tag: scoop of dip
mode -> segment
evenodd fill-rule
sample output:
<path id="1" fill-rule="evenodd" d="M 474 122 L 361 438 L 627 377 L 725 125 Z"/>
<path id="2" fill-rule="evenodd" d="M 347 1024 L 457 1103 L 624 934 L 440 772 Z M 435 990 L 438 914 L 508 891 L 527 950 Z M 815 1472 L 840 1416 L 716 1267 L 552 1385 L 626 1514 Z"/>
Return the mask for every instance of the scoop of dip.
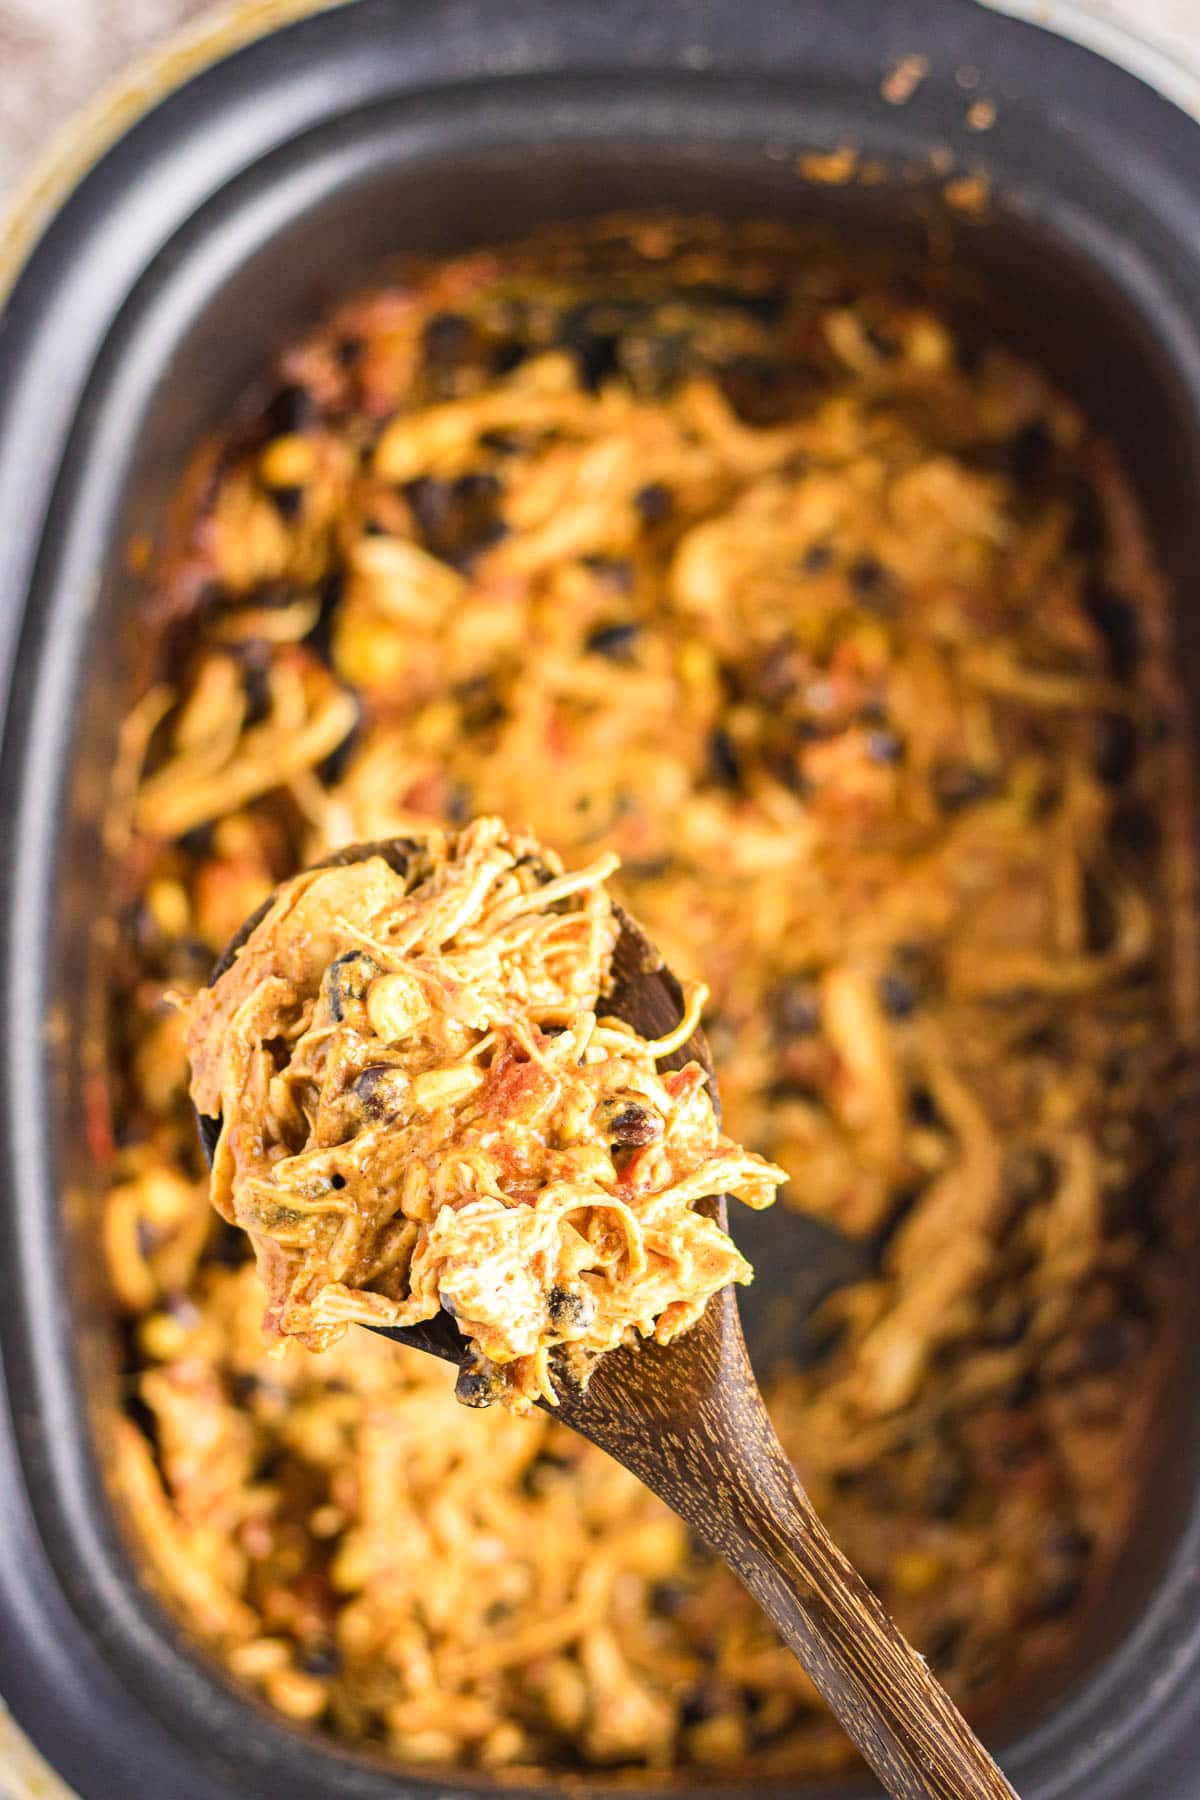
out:
<path id="1" fill-rule="evenodd" d="M 657 1066 L 694 1032 L 706 990 L 687 989 L 683 1020 L 669 1036 L 650 1043 L 603 1008 L 620 923 L 604 884 L 618 863 L 611 855 L 571 874 L 536 840 L 485 817 L 457 834 L 429 831 L 402 876 L 381 857 L 304 873 L 283 885 L 229 968 L 187 1006 L 193 1101 L 201 1112 L 222 1119 L 210 1190 L 218 1211 L 250 1234 L 267 1296 L 265 1333 L 279 1344 L 292 1337 L 320 1351 L 353 1324 L 410 1327 L 447 1309 L 472 1347 L 456 1391 L 469 1404 L 555 1402 L 555 1364 L 582 1380 L 595 1358 L 638 1333 L 666 1343 L 693 1325 L 716 1290 L 751 1278 L 751 1268 L 701 1202 L 726 1192 L 757 1208 L 769 1204 L 785 1174 L 720 1132 L 704 1071 L 695 1063 L 668 1074 Z"/>

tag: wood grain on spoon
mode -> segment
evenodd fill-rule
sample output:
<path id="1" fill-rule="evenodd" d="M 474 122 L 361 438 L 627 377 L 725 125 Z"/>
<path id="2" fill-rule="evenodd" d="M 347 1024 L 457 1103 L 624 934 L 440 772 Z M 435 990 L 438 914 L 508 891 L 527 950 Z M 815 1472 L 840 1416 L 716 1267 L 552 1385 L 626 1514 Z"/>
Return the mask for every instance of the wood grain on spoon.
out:
<path id="1" fill-rule="evenodd" d="M 669 1346 L 642 1340 L 601 1357 L 584 1393 L 561 1381 L 557 1417 L 624 1465 L 665 1501 L 740 1578 L 802 1663 L 843 1727 L 895 1800 L 1012 1800 L 1015 1792 L 956 1707 L 821 1525 L 775 1434 L 747 1357 L 733 1287 L 717 1294 L 694 1329 Z M 614 957 L 610 1010 L 650 1040 L 667 1034 L 682 1013 L 680 987 L 634 922 L 620 913 L 622 929 Z M 459 1365 L 468 1347 L 445 1312 L 425 1324 L 383 1334 Z M 325 861 L 335 866 L 380 854 L 402 871 L 413 846 L 399 839 L 345 849 Z M 707 1070 L 715 1101 L 717 1091 L 706 1043 L 699 1032 L 663 1066 L 697 1061 Z M 243 926 L 216 966 L 213 979 L 225 970 L 266 911 L 265 906 Z M 211 1161 L 219 1121 L 200 1116 L 201 1139 Z M 725 1201 L 712 1202 L 724 1226 Z"/>

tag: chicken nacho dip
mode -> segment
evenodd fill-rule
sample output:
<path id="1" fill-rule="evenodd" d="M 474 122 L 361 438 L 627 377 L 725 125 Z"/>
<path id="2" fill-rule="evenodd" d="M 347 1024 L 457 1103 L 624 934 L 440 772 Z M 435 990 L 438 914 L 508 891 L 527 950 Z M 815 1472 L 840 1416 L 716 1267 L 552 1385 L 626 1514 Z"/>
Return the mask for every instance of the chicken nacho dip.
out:
<path id="1" fill-rule="evenodd" d="M 500 820 L 480 819 L 456 837 L 437 830 L 407 843 L 404 873 L 379 855 L 299 875 L 284 886 L 227 969 L 188 1009 L 192 1096 L 200 1112 L 223 1121 L 214 1152 L 212 1197 L 222 1216 L 250 1232 L 268 1298 L 266 1333 L 323 1350 L 353 1323 L 406 1328 L 448 1310 L 472 1349 L 455 1386 L 464 1404 L 557 1402 L 550 1357 L 580 1386 L 597 1356 L 640 1333 L 667 1344 L 694 1324 L 715 1291 L 752 1273 L 721 1226 L 696 1206 L 727 1192 L 758 1208 L 769 1204 L 786 1172 L 737 1147 L 719 1131 L 705 1072 L 695 1061 L 666 1076 L 656 1067 L 694 1032 L 705 991 L 693 986 L 676 1031 L 650 1042 L 603 1007 L 621 922 L 602 883 L 618 864 L 611 852 L 571 875 L 533 837 L 508 834 Z"/>
<path id="2" fill-rule="evenodd" d="M 115 777 L 113 852 L 121 870 L 109 1068 L 90 1098 L 95 1155 L 110 1172 L 103 1241 L 125 1332 L 127 1399 L 115 1479 L 152 1580 L 226 1666 L 287 1716 L 416 1764 L 504 1768 L 821 1772 L 848 1755 L 804 1675 L 736 1584 L 634 1480 L 548 1417 L 456 1406 L 452 1369 L 354 1326 L 322 1354 L 265 1354 L 262 1293 L 245 1233 L 214 1218 L 189 1099 L 184 1019 L 164 996 L 199 991 L 229 938 L 275 887 L 343 845 L 462 826 L 481 814 L 531 822 L 575 872 L 618 854 L 613 890 L 681 977 L 711 982 L 705 1021 L 730 1134 L 789 1171 L 772 1229 L 795 1228 L 797 1273 L 828 1225 L 856 1249 L 807 1316 L 771 1333 L 784 1364 L 760 1368 L 776 1424 L 828 1526 L 970 1713 L 1061 1660 L 1130 1520 L 1176 1239 L 1167 1175 L 1181 1142 L 1180 1070 L 1194 1035 L 1191 979 L 1172 951 L 1169 902 L 1191 862 L 1167 809 L 1179 762 L 1158 590 L 1113 459 L 1076 407 L 966 309 L 772 228 L 624 220 L 409 271 L 330 313 L 197 456 L 136 622 L 144 658 Z"/>

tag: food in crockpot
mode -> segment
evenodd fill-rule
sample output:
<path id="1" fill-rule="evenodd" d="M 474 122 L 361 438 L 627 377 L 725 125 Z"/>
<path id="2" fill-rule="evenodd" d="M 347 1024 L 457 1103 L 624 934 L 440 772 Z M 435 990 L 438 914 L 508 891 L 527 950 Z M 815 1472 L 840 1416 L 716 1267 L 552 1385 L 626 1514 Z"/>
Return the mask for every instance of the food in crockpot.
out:
<path id="1" fill-rule="evenodd" d="M 263 1353 L 261 1291 L 244 1233 L 214 1222 L 188 1094 L 183 1020 L 163 995 L 200 989 L 225 943 L 272 888 L 338 846 L 491 815 L 533 821 L 574 870 L 618 853 L 614 890 L 682 977 L 704 978 L 726 1130 L 788 1171 L 804 1317 L 770 1321 L 780 1367 L 760 1366 L 776 1423 L 830 1529 L 975 1718 L 1063 1654 L 1123 1540 L 1137 1487 L 1175 1249 L 1170 1173 L 1194 989 L 1171 910 L 1191 880 L 1162 609 L 1133 508 L 1101 439 L 1044 375 L 1001 345 L 969 304 L 775 229 L 654 221 L 574 230 L 412 271 L 331 312 L 196 458 L 156 582 L 137 614 L 141 669 L 116 768 L 112 839 L 120 866 L 110 1076 L 88 1096 L 95 1152 L 111 1171 L 103 1232 L 125 1334 L 129 1416 L 119 1421 L 118 1483 L 150 1576 L 233 1673 L 293 1719 L 433 1765 L 819 1774 L 849 1754 L 806 1679 L 742 1592 L 632 1478 L 549 1418 L 457 1407 L 451 1370 L 355 1328 L 321 1355 Z"/>
<path id="2" fill-rule="evenodd" d="M 603 883 L 618 864 L 611 852 L 571 874 L 536 840 L 485 817 L 454 836 L 435 829 L 411 841 L 404 874 L 379 855 L 298 875 L 282 887 L 225 972 L 188 1007 L 192 1095 L 199 1111 L 222 1121 L 213 1156 L 212 1199 L 224 1218 L 249 1232 L 267 1295 L 266 1334 L 323 1350 L 355 1323 L 403 1329 L 449 1311 L 473 1352 L 456 1381 L 457 1398 L 477 1407 L 498 1399 L 523 1412 L 538 1398 L 556 1404 L 554 1355 L 578 1387 L 598 1356 L 639 1334 L 666 1344 L 695 1324 L 712 1294 L 732 1281 L 749 1282 L 752 1270 L 702 1203 L 727 1192 L 758 1208 L 769 1204 L 785 1174 L 720 1133 L 704 1070 L 695 1061 L 670 1074 L 656 1067 L 694 1032 L 705 992 L 694 986 L 677 1029 L 650 1042 L 604 1007 L 621 922 Z"/>

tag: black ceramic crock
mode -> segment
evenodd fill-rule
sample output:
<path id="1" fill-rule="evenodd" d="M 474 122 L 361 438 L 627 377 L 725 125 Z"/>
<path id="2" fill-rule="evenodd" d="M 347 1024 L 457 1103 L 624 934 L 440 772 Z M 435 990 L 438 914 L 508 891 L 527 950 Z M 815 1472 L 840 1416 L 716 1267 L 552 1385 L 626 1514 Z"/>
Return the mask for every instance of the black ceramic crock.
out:
<path id="1" fill-rule="evenodd" d="M 189 445 L 217 421 L 275 344 L 391 252 L 452 249 L 604 208 L 642 206 L 832 220 L 850 243 L 894 242 L 916 260 L 949 246 L 993 294 L 1014 335 L 1053 369 L 1122 447 L 1175 598 L 1179 670 L 1191 690 L 1200 686 L 1200 127 L 1129 73 L 1064 40 L 958 0 L 358 0 L 251 43 L 172 90 L 77 182 L 26 262 L 0 321 L 0 685 L 5 701 L 0 797 L 0 1693 L 45 1758 L 84 1800 L 323 1800 L 497 1792 L 483 1777 L 410 1776 L 296 1733 L 233 1691 L 187 1644 L 137 1579 L 101 1475 L 115 1375 L 95 1266 L 96 1181 L 82 1124 L 87 1072 L 81 1059 L 106 884 L 100 824 L 124 691 L 121 619 L 138 598 L 121 549 L 137 531 L 154 532 Z M 996 1738 L 1005 1766 L 1026 1800 L 1198 1800 L 1200 1786 L 1200 1319 L 1186 1323 L 1163 1407 L 1163 1438 L 1125 1570 L 1091 1623 L 1078 1660 Z M 796 155 L 846 144 L 888 168 L 883 186 L 814 187 L 797 178 Z M 947 158 L 991 187 L 987 217 L 956 223 L 937 200 Z M 927 58 L 927 74 L 904 106 L 881 97 L 884 72 L 910 54 Z M 971 132 L 966 107 L 982 94 L 998 109 L 991 131 Z M 599 1774 L 583 1791 L 613 1792 Z"/>

